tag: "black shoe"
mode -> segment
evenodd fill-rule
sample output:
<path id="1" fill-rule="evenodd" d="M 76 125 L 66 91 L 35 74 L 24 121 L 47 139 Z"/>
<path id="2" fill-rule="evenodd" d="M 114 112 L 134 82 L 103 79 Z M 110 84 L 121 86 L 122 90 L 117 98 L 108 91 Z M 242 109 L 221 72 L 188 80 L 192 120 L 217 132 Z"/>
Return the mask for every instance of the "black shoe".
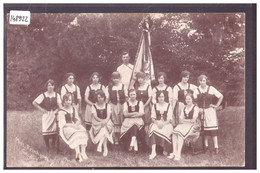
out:
<path id="1" fill-rule="evenodd" d="M 203 153 L 205 153 L 205 151 L 203 150 L 199 150 L 194 148 L 192 151 L 192 154 L 193 156 L 196 155 Z"/>
<path id="2" fill-rule="evenodd" d="M 217 148 L 216 147 L 214 151 L 216 155 L 217 154 L 219 153 L 219 149 Z"/>
<path id="3" fill-rule="evenodd" d="M 208 152 L 209 148 L 208 150 L 208 146 L 205 146 L 204 151 L 204 153 Z"/>

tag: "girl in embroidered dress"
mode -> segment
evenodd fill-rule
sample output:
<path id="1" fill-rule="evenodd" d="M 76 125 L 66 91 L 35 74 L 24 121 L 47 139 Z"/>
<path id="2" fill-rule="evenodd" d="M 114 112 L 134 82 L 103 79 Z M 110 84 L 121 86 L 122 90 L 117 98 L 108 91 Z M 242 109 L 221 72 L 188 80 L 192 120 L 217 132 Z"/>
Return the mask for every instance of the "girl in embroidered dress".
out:
<path id="1" fill-rule="evenodd" d="M 91 127 L 92 123 L 92 107 L 96 102 L 96 91 L 100 89 L 105 93 L 106 93 L 106 90 L 104 85 L 100 84 L 101 77 L 98 72 L 94 72 L 90 77 L 91 85 L 87 86 L 85 92 L 85 97 L 86 105 L 85 114 L 84 123 L 86 124 L 86 128 L 88 132 L 89 131 Z M 106 99 L 105 102 L 107 102 Z M 106 97 L 107 99 L 107 96 Z"/>
<path id="2" fill-rule="evenodd" d="M 166 76 L 167 75 L 163 72 L 159 72 L 157 75 L 157 78 L 159 85 L 158 85 L 154 88 L 153 89 L 153 94 L 152 103 L 155 104 L 156 102 L 156 93 L 159 91 L 163 91 L 165 96 L 165 102 L 172 104 L 172 88 L 169 86 L 165 84 Z"/>
<path id="3" fill-rule="evenodd" d="M 76 161 L 80 162 L 84 159 L 88 159 L 85 149 L 86 149 L 88 141 L 88 136 L 86 130 L 81 124 L 80 119 L 78 115 L 77 108 L 73 107 L 72 96 L 70 93 L 66 93 L 68 94 L 65 94 L 62 101 L 63 104 L 63 108 L 58 111 L 58 124 L 60 131 L 60 135 L 66 144 L 68 144 L 71 149 L 75 149 L 76 155 Z"/>
<path id="4" fill-rule="evenodd" d="M 90 130 L 90 136 L 92 140 L 93 143 L 96 144 L 98 143 L 97 150 L 98 152 L 102 152 L 102 145 L 103 147 L 103 156 L 106 157 L 108 153 L 107 143 L 109 140 L 112 144 L 113 143 L 113 139 L 112 135 L 113 131 L 113 124 L 111 120 L 111 108 L 109 104 L 105 102 L 106 98 L 105 93 L 104 93 L 101 89 L 97 90 L 95 94 L 97 102 L 93 105 L 91 109 L 92 115 L 92 126 Z"/>
<path id="5" fill-rule="evenodd" d="M 60 95 L 54 91 L 54 81 L 51 79 L 49 79 L 46 83 L 46 85 L 47 91 L 41 94 L 34 100 L 32 104 L 41 111 L 43 112 L 42 121 L 42 133 L 47 149 L 49 149 L 49 142 L 51 138 L 52 140 L 52 147 L 54 147 L 57 137 L 56 121 L 55 114 L 57 111 L 61 106 L 61 102 Z"/>
<path id="6" fill-rule="evenodd" d="M 198 118 L 199 110 L 197 106 L 193 104 L 193 96 L 190 92 L 184 96 L 184 97 L 186 104 L 182 111 L 181 112 L 179 119 L 180 120 L 178 125 L 174 128 L 172 138 L 173 147 L 173 151 L 168 158 L 174 158 L 174 160 L 180 160 L 181 156 L 181 151 L 183 146 L 184 140 L 187 142 L 194 142 L 199 138 L 200 132 L 200 122 Z"/>
<path id="7" fill-rule="evenodd" d="M 81 101 L 80 88 L 76 85 L 74 84 L 75 78 L 75 74 L 73 73 L 67 73 L 66 76 L 66 84 L 61 87 L 61 99 L 63 98 L 66 93 L 71 93 L 72 95 L 72 99 L 73 105 L 77 110 L 80 115 L 81 113 Z"/>
<path id="8" fill-rule="evenodd" d="M 127 145 L 129 145 L 129 151 L 135 150 L 133 151 L 137 152 L 138 150 L 138 142 L 140 139 L 140 132 L 143 127 L 144 123 L 142 117 L 144 113 L 143 102 L 141 101 L 136 100 L 136 90 L 134 89 L 130 89 L 128 93 L 129 93 L 129 101 L 125 102 L 124 105 L 124 110 L 123 112 L 125 117 L 121 128 L 121 133 L 120 137 L 122 142 L 123 142 Z M 130 141 L 130 146 L 129 144 Z"/>
<path id="9" fill-rule="evenodd" d="M 197 99 L 197 103 L 200 110 L 204 119 L 204 125 L 205 143 L 206 151 L 208 147 L 208 140 L 209 136 L 212 136 L 215 149 L 215 153 L 217 154 L 219 150 L 218 149 L 218 140 L 217 138 L 218 124 L 216 112 L 216 108 L 221 104 L 223 97 L 223 95 L 216 89 L 212 86 L 207 85 L 208 81 L 208 77 L 204 75 L 200 75 L 198 78 L 199 86 L 194 92 L 194 99 Z M 213 104 L 213 98 L 215 97 L 219 98 L 217 104 Z"/>
<path id="10" fill-rule="evenodd" d="M 113 72 L 111 76 L 112 82 L 108 85 L 107 89 L 109 98 L 109 102 L 112 110 L 112 114 L 111 118 L 114 125 L 114 141 L 116 145 L 119 144 L 120 133 L 121 127 L 123 120 L 123 105 L 126 99 L 127 95 L 127 89 L 121 82 L 121 78 L 120 73 L 116 71 L 117 72 Z"/>
<path id="11" fill-rule="evenodd" d="M 157 145 L 161 146 L 164 150 L 164 151 L 168 153 L 170 151 L 171 147 L 171 137 L 173 130 L 172 123 L 171 125 L 172 115 L 172 108 L 170 104 L 166 102 L 165 101 L 166 93 L 163 91 L 158 91 L 156 94 L 157 103 L 153 105 L 151 114 L 152 122 L 149 129 L 149 145 L 152 147 L 152 151 L 149 157 L 149 159 L 151 159 L 155 158 L 156 154 L 156 145 Z"/>
<path id="12" fill-rule="evenodd" d="M 185 101 L 184 96 L 188 93 L 192 93 L 193 95 L 194 90 L 198 87 L 194 85 L 189 83 L 188 82 L 190 76 L 190 72 L 186 71 L 182 71 L 181 74 L 182 81 L 178 83 L 178 84 L 174 86 L 173 91 L 173 107 L 174 111 L 173 116 L 173 124 L 174 128 L 177 124 L 178 126 L 178 118 L 179 118 L 181 113 L 183 109 L 185 104 Z"/>

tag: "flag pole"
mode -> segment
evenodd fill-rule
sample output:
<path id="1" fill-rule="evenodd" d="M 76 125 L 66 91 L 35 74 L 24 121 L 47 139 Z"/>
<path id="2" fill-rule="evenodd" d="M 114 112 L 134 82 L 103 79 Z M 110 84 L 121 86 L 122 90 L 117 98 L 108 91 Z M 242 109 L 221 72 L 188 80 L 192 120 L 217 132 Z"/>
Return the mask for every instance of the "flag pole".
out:
<path id="1" fill-rule="evenodd" d="M 142 32 L 141 38 L 139 42 L 139 44 L 137 52 L 135 57 L 135 61 L 133 69 L 130 80 L 130 83 L 128 87 L 128 90 L 132 88 L 130 87 L 133 87 L 135 80 L 133 74 L 134 76 L 134 71 L 136 67 L 136 63 L 138 58 L 138 53 L 139 55 L 141 45 L 143 40 L 143 34 Z"/>
<path id="2" fill-rule="evenodd" d="M 139 24 L 139 28 L 143 29 L 142 30 L 142 33 L 138 48 L 135 59 L 135 62 L 133 70 L 131 75 L 129 87 L 128 89 L 132 88 L 134 85 L 135 80 L 136 82 L 136 76 L 135 76 L 137 72 L 144 72 L 146 75 L 146 82 L 151 82 L 151 80 L 154 80 L 154 72 L 152 58 L 150 47 L 151 41 L 150 34 L 150 30 L 152 25 L 152 21 L 150 17 L 151 16 L 146 16 Z"/>

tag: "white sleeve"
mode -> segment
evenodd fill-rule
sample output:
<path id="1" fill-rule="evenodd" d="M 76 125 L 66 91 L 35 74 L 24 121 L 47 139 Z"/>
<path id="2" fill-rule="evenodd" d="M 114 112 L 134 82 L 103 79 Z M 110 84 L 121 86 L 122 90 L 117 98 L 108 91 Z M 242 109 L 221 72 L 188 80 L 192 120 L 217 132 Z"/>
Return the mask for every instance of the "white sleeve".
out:
<path id="1" fill-rule="evenodd" d="M 103 84 L 102 86 L 102 90 L 105 94 L 105 97 L 108 98 L 108 93 L 107 89 Z"/>
<path id="2" fill-rule="evenodd" d="M 118 66 L 116 72 L 117 70 L 120 74 L 120 68 L 121 66 L 122 65 Z"/>
<path id="3" fill-rule="evenodd" d="M 62 104 L 62 103 L 61 99 L 60 94 L 57 93 L 57 104 Z"/>
<path id="4" fill-rule="evenodd" d="M 108 89 L 109 87 L 108 85 L 105 89 L 107 94 L 107 99 L 108 97 L 110 101 L 110 96 L 108 91 L 110 90 Z"/>
<path id="5" fill-rule="evenodd" d="M 172 103 L 173 97 L 172 93 L 173 95 L 172 90 L 172 89 L 169 85 L 167 91 L 168 91 L 169 103 Z"/>
<path id="6" fill-rule="evenodd" d="M 194 91 L 193 95 L 194 99 L 198 99 L 197 98 L 198 93 L 199 95 L 197 87 Z"/>
<path id="7" fill-rule="evenodd" d="M 217 89 L 211 86 L 210 89 L 213 95 L 214 95 L 218 98 L 221 98 L 219 97 L 223 96 Z"/>
<path id="8" fill-rule="evenodd" d="M 65 88 L 66 87 L 62 86 L 61 91 L 61 100 L 63 100 L 64 95 L 67 93 Z"/>
<path id="9" fill-rule="evenodd" d="M 148 97 L 152 97 L 153 93 L 152 87 L 149 85 L 148 90 Z"/>
<path id="10" fill-rule="evenodd" d="M 81 99 L 80 90 L 81 89 L 77 86 L 76 85 L 77 89 L 77 99 Z"/>
<path id="11" fill-rule="evenodd" d="M 179 89 L 177 85 L 175 85 L 173 89 L 173 100 L 178 100 L 178 93 Z"/>
<path id="12" fill-rule="evenodd" d="M 91 113 L 94 114 L 96 113 L 96 110 L 93 104 L 91 107 Z"/>
<path id="13" fill-rule="evenodd" d="M 152 103 L 155 104 L 156 102 L 156 92 L 157 92 L 156 88 L 153 88 L 152 97 Z"/>
<path id="14" fill-rule="evenodd" d="M 65 112 L 63 111 L 59 111 L 58 114 L 58 124 L 59 128 L 62 128 L 66 123 L 65 116 Z"/>
<path id="15" fill-rule="evenodd" d="M 156 119 L 155 105 L 156 105 L 155 103 L 152 107 L 151 114 L 151 118 Z"/>
<path id="16" fill-rule="evenodd" d="M 128 97 L 128 91 L 127 86 L 124 85 L 124 92 L 126 97 Z M 123 84 L 122 83 L 122 85 L 123 85 Z"/>
<path id="17" fill-rule="evenodd" d="M 184 119 L 184 109 L 185 108 L 181 109 L 181 112 L 179 116 L 180 119 Z"/>
<path id="18" fill-rule="evenodd" d="M 34 100 L 37 104 L 41 104 L 44 98 L 43 94 L 41 94 Z"/>
<path id="19" fill-rule="evenodd" d="M 192 84 L 190 84 L 190 89 L 194 92 L 197 88 L 197 86 Z"/>
<path id="20" fill-rule="evenodd" d="M 74 107 L 75 113 L 75 117 L 78 121 L 82 121 L 81 120 L 79 116 L 78 111 L 76 107 Z"/>
<path id="21" fill-rule="evenodd" d="M 144 110 L 143 103 L 141 100 L 139 103 L 139 112 L 140 114 L 144 114 Z"/>
<path id="22" fill-rule="evenodd" d="M 194 107 L 193 120 L 196 120 L 198 117 L 199 112 L 199 108 L 196 106 Z"/>
<path id="23" fill-rule="evenodd" d="M 107 104 L 107 114 L 111 119 L 111 114 L 112 112 L 110 104 Z"/>
<path id="24" fill-rule="evenodd" d="M 168 120 L 172 120 L 173 112 L 172 107 L 173 106 L 169 105 L 168 113 L 167 114 L 167 118 Z"/>
<path id="25" fill-rule="evenodd" d="M 90 92 L 89 86 L 87 86 L 85 92 L 84 97 L 85 95 L 85 100 L 88 99 L 89 95 L 89 90 Z"/>
<path id="26" fill-rule="evenodd" d="M 123 112 L 128 112 L 128 108 L 127 103 L 126 101 L 123 106 Z"/>
<path id="27" fill-rule="evenodd" d="M 85 97 L 89 95 L 89 89 L 90 91 L 89 86 L 87 86 L 85 90 L 85 95 L 84 93 Z"/>

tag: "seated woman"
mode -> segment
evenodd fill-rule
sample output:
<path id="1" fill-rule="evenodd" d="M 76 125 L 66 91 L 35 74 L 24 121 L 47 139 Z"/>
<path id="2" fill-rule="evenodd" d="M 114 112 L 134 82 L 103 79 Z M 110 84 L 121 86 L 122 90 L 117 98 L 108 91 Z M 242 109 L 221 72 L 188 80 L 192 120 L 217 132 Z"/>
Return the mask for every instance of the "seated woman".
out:
<path id="1" fill-rule="evenodd" d="M 100 91 L 101 89 L 104 93 L 106 90 L 105 86 L 100 83 L 101 77 L 99 73 L 95 72 L 91 75 L 90 79 L 91 83 L 91 84 L 86 87 L 85 94 L 86 107 L 85 112 L 84 121 L 87 132 L 88 131 L 90 130 L 92 123 L 92 114 L 91 109 L 92 111 L 92 107 L 96 102 L 96 91 L 100 89 Z M 106 98 L 108 98 L 107 96 Z"/>
<path id="2" fill-rule="evenodd" d="M 152 151 L 149 157 L 149 159 L 151 159 L 155 158 L 156 154 L 156 145 L 157 145 L 161 146 L 164 150 L 165 153 L 170 151 L 171 147 L 171 136 L 173 131 L 173 127 L 171 123 L 172 117 L 172 108 L 170 104 L 165 102 L 165 92 L 161 91 L 157 91 L 156 95 L 157 103 L 152 108 L 151 116 L 152 120 L 152 124 L 150 125 L 149 132 L 149 144 L 152 148 Z"/>
<path id="3" fill-rule="evenodd" d="M 97 150 L 98 152 L 102 152 L 102 145 L 104 149 L 103 151 L 103 155 L 105 158 L 108 154 L 107 141 L 109 141 L 113 144 L 113 136 L 112 138 L 113 130 L 113 124 L 111 120 L 111 106 L 105 102 L 106 98 L 105 93 L 100 89 L 95 92 L 97 102 L 93 105 L 91 109 L 92 117 L 92 126 L 89 133 L 93 143 L 96 144 L 98 143 Z"/>
<path id="4" fill-rule="evenodd" d="M 87 144 L 88 140 L 88 136 L 86 130 L 81 124 L 80 119 L 78 115 L 77 109 L 75 109 L 72 105 L 72 96 L 70 93 L 66 93 L 68 94 L 65 94 L 62 101 L 63 105 L 63 108 L 58 111 L 58 125 L 60 129 L 60 135 L 66 144 L 68 144 L 71 149 L 75 149 L 76 153 L 76 161 L 80 161 L 80 162 L 84 159 L 88 159 L 88 158 L 85 151 Z"/>
<path id="5" fill-rule="evenodd" d="M 144 124 L 142 117 L 144 114 L 144 110 L 142 101 L 138 101 L 136 98 L 136 90 L 134 89 L 130 89 L 129 92 L 129 101 L 125 102 L 124 105 L 123 114 L 124 112 L 124 120 L 122 124 L 120 138 L 123 143 L 127 145 L 129 144 L 129 151 L 135 150 L 133 151 L 137 152 L 138 150 L 138 142 L 141 129 L 143 128 Z M 130 141 L 130 145 L 129 143 Z"/>
<path id="6" fill-rule="evenodd" d="M 185 95 L 185 100 L 186 104 L 181 113 L 179 118 L 180 122 L 175 128 L 173 131 L 172 139 L 173 147 L 173 151 L 168 158 L 174 158 L 174 160 L 180 160 L 181 156 L 181 151 L 183 146 L 184 140 L 187 142 L 194 142 L 199 138 L 200 132 L 200 123 L 198 117 L 199 112 L 199 108 L 195 105 L 193 103 L 193 96 L 191 93 L 187 93 L 189 94 Z"/>

